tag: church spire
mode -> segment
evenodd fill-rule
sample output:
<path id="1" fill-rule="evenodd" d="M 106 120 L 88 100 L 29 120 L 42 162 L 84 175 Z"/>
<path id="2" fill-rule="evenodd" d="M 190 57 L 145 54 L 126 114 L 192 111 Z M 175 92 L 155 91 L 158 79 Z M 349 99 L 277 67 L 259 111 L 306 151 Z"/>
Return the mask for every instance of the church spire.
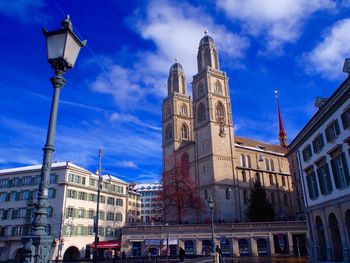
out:
<path id="1" fill-rule="evenodd" d="M 286 147 L 288 146 L 287 139 L 287 135 L 285 129 L 284 129 L 281 115 L 279 102 L 278 99 L 278 93 L 279 92 L 275 91 L 276 103 L 277 103 L 278 113 L 279 129 L 278 138 L 282 147 Z"/>
<path id="2" fill-rule="evenodd" d="M 197 59 L 198 72 L 200 72 L 205 69 L 206 69 L 207 66 L 215 69 L 219 69 L 219 63 L 217 50 L 213 38 L 208 35 L 208 31 L 209 30 L 205 29 L 204 34 L 205 34 L 203 38 L 200 41 L 198 50 Z"/>

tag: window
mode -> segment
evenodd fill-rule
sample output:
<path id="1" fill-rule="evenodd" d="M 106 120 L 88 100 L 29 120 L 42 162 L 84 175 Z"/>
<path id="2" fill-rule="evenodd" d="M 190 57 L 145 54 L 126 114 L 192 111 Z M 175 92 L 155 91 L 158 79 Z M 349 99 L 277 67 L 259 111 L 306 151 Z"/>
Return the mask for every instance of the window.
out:
<path id="1" fill-rule="evenodd" d="M 222 93 L 222 87 L 220 81 L 217 81 L 214 86 L 214 93 L 219 94 L 221 95 Z"/>
<path id="2" fill-rule="evenodd" d="M 70 208 L 72 207 L 68 208 L 67 209 L 66 217 L 68 217 L 66 218 L 73 217 L 74 209 L 75 208 Z"/>
<path id="3" fill-rule="evenodd" d="M 282 175 L 282 185 L 285 186 L 286 186 L 286 177 Z"/>
<path id="4" fill-rule="evenodd" d="M 93 210 L 89 210 L 88 214 L 88 218 L 90 219 L 94 219 L 95 215 L 95 212 Z"/>
<path id="5" fill-rule="evenodd" d="M 270 167 L 271 171 L 275 171 L 274 162 L 271 158 L 270 160 Z"/>
<path id="6" fill-rule="evenodd" d="M 265 159 L 266 169 L 266 170 L 270 170 L 269 160 L 267 159 Z"/>
<path id="7" fill-rule="evenodd" d="M 77 226 L 76 229 L 76 234 L 79 235 L 83 235 L 83 226 Z"/>
<path id="8" fill-rule="evenodd" d="M 321 194 L 325 195 L 330 193 L 333 189 L 330 176 L 329 168 L 327 163 L 325 163 L 317 169 L 317 173 Z"/>
<path id="9" fill-rule="evenodd" d="M 102 203 L 106 203 L 106 197 L 101 195 L 100 198 L 100 202 Z"/>
<path id="10" fill-rule="evenodd" d="M 188 129 L 186 125 L 187 124 L 183 124 L 181 128 L 181 139 L 186 140 L 188 139 Z"/>
<path id="11" fill-rule="evenodd" d="M 76 191 L 74 190 L 68 189 L 67 192 L 67 197 L 70 198 L 76 198 Z"/>
<path id="12" fill-rule="evenodd" d="M 24 180 L 23 181 L 23 185 L 28 186 L 28 185 L 32 185 L 32 177 L 27 177 L 29 176 L 23 178 Z"/>
<path id="13" fill-rule="evenodd" d="M 311 171 L 308 172 L 306 177 L 308 189 L 310 199 L 316 199 L 319 195 L 317 184 L 315 172 L 311 170 Z"/>
<path id="14" fill-rule="evenodd" d="M 89 194 L 89 201 L 96 202 L 97 200 L 97 195 L 93 194 Z"/>
<path id="15" fill-rule="evenodd" d="M 56 189 L 50 188 L 48 190 L 48 198 L 55 198 L 56 194 Z"/>
<path id="16" fill-rule="evenodd" d="M 166 127 L 165 140 L 168 141 L 172 139 L 172 128 L 171 124 L 168 124 Z"/>
<path id="17" fill-rule="evenodd" d="M 116 200 L 116 205 L 119 206 L 123 206 L 123 200 L 118 198 Z"/>
<path id="18" fill-rule="evenodd" d="M 275 203 L 275 196 L 273 192 L 271 192 L 271 204 L 274 205 Z"/>
<path id="19" fill-rule="evenodd" d="M 107 204 L 114 205 L 115 201 L 116 200 L 112 197 L 108 197 L 107 200 Z"/>
<path id="20" fill-rule="evenodd" d="M 89 235 L 93 235 L 94 231 L 94 227 L 90 226 L 89 225 L 87 234 Z"/>
<path id="21" fill-rule="evenodd" d="M 257 177 L 255 178 L 256 182 L 262 183 L 261 182 L 260 174 L 257 172 L 255 176 Z"/>
<path id="22" fill-rule="evenodd" d="M 303 149 L 302 153 L 304 162 L 305 162 L 309 161 L 312 155 L 311 145 L 310 144 L 308 145 Z"/>
<path id="23" fill-rule="evenodd" d="M 250 155 L 247 155 L 247 163 L 249 168 L 253 167 L 251 165 L 251 159 Z"/>
<path id="24" fill-rule="evenodd" d="M 171 115 L 171 108 L 169 104 L 166 108 L 166 118 L 169 118 Z"/>
<path id="25" fill-rule="evenodd" d="M 313 141 L 312 143 L 314 152 L 317 153 L 321 151 L 324 146 L 324 143 L 323 134 L 319 134 Z"/>
<path id="26" fill-rule="evenodd" d="M 335 120 L 327 127 L 325 131 L 326 137 L 327 142 L 331 142 L 335 140 L 338 136 L 340 133 L 339 125 L 337 120 Z"/>
<path id="27" fill-rule="evenodd" d="M 58 176 L 54 174 L 51 174 L 50 177 L 50 183 L 53 184 L 57 183 Z"/>
<path id="28" fill-rule="evenodd" d="M 242 167 L 246 167 L 246 159 L 244 154 L 241 154 L 240 159 L 241 165 Z"/>
<path id="29" fill-rule="evenodd" d="M 247 182 L 247 178 L 246 173 L 245 171 L 242 171 L 242 178 L 243 182 Z"/>
<path id="30" fill-rule="evenodd" d="M 198 98 L 204 95 L 204 88 L 202 83 L 199 83 L 197 87 L 197 92 Z"/>
<path id="31" fill-rule="evenodd" d="M 111 227 L 107 227 L 106 230 L 106 236 L 113 236 L 114 231 L 113 230 Z"/>
<path id="32" fill-rule="evenodd" d="M 79 209 L 78 212 L 78 218 L 85 218 L 85 210 L 83 209 Z"/>
<path id="33" fill-rule="evenodd" d="M 203 103 L 200 103 L 198 107 L 198 112 L 197 114 L 198 118 L 198 122 L 202 122 L 202 121 L 206 120 L 206 116 L 205 107 Z"/>
<path id="34" fill-rule="evenodd" d="M 26 191 L 21 191 L 20 196 L 20 200 L 29 200 L 30 198 L 30 191 L 28 190 L 24 190 Z"/>
<path id="35" fill-rule="evenodd" d="M 231 189 L 230 188 L 226 188 L 225 191 L 226 199 L 230 199 L 230 195 Z"/>
<path id="36" fill-rule="evenodd" d="M 186 116 L 187 116 L 187 107 L 184 103 L 181 107 L 181 115 Z"/>
<path id="37" fill-rule="evenodd" d="M 90 179 L 89 183 L 91 187 L 96 187 L 97 183 L 96 185 L 97 180 L 93 179 Z"/>
<path id="38" fill-rule="evenodd" d="M 5 202 L 6 201 L 7 193 L 3 192 L 4 193 L 0 193 L 0 203 Z"/>
<path id="39" fill-rule="evenodd" d="M 218 102 L 216 106 L 216 112 L 215 110 L 216 116 L 217 123 L 218 122 L 224 122 L 225 120 L 225 112 L 223 104 L 220 102 Z"/>
<path id="40" fill-rule="evenodd" d="M 346 154 L 342 153 L 341 154 L 331 160 L 331 164 L 335 183 L 336 188 L 339 189 L 349 185 L 350 183 L 350 177 L 349 172 L 346 161 L 345 155 Z"/>
<path id="41" fill-rule="evenodd" d="M 344 130 L 349 128 L 350 126 L 350 107 L 348 107 L 347 110 L 342 113 L 341 117 L 342 123 Z"/>
<path id="42" fill-rule="evenodd" d="M 270 185 L 274 185 L 274 183 L 273 174 L 269 174 L 269 177 Z"/>
<path id="43" fill-rule="evenodd" d="M 120 213 L 116 213 L 115 216 L 115 221 L 120 221 L 118 222 L 122 221 L 122 214 Z"/>
<path id="44" fill-rule="evenodd" d="M 79 192 L 79 199 L 82 200 L 87 200 L 87 193 L 83 192 Z"/>
<path id="45" fill-rule="evenodd" d="M 106 216 L 106 220 L 109 221 L 114 221 L 114 213 L 108 212 Z"/>

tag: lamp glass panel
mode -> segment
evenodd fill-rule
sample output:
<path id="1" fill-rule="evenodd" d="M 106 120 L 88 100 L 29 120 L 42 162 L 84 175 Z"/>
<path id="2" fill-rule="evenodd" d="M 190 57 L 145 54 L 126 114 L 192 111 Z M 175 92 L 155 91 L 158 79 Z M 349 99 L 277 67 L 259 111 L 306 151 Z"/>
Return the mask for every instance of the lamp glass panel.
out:
<path id="1" fill-rule="evenodd" d="M 53 59 L 62 58 L 63 56 L 63 52 L 65 44 L 66 34 L 66 32 L 62 32 L 64 33 L 55 34 L 55 35 L 46 36 L 47 42 L 47 47 L 48 59 Z"/>
<path id="2" fill-rule="evenodd" d="M 64 52 L 64 60 L 72 67 L 73 67 L 76 61 L 78 55 L 81 48 L 81 44 L 72 36 L 70 32 L 67 35 L 66 46 Z"/>

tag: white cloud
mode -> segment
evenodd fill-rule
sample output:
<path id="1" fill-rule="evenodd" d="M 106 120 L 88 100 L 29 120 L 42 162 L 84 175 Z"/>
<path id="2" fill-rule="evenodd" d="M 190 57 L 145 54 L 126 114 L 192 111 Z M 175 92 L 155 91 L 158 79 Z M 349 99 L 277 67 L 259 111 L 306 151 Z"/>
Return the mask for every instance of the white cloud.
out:
<path id="1" fill-rule="evenodd" d="M 129 25 L 146 40 L 152 41 L 155 46 L 155 50 L 150 51 L 146 50 L 142 50 L 135 55 L 134 63 L 127 68 L 116 63 L 108 65 L 108 70 L 104 70 L 91 85 L 92 89 L 99 92 L 113 95 L 118 106 L 126 108 L 133 108 L 141 105 L 145 98 L 150 95 L 157 98 L 166 96 L 166 82 L 168 74 L 168 70 L 173 62 L 175 57 L 179 57 L 179 62 L 183 65 L 188 84 L 190 83 L 193 75 L 197 73 L 197 66 L 196 59 L 199 42 L 204 35 L 204 30 L 206 27 L 213 30 L 210 34 L 214 39 L 218 47 L 219 55 L 225 56 L 226 61 L 235 61 L 230 64 L 240 64 L 236 60 L 242 59 L 249 44 L 246 38 L 234 34 L 223 26 L 216 24 L 211 17 L 205 14 L 205 11 L 195 8 L 188 4 L 177 5 L 173 5 L 167 2 L 157 1 L 152 1 L 147 7 L 144 13 L 137 12 L 127 20 Z"/>
<path id="2" fill-rule="evenodd" d="M 325 32 L 323 39 L 312 51 L 304 55 L 302 60 L 306 66 L 306 70 L 310 73 L 316 73 L 321 74 L 324 78 L 331 79 L 336 79 L 343 76 L 344 78 L 344 73 L 342 72 L 342 68 L 344 61 L 344 59 L 350 57 L 350 33 L 350 19 L 345 19 L 339 21 Z"/>
<path id="3" fill-rule="evenodd" d="M 275 54 L 281 54 L 283 51 L 283 45 L 287 43 L 293 43 L 299 38 L 303 24 L 314 13 L 318 11 L 332 9 L 336 7 L 335 1 L 329 0 L 272 0 L 268 1 L 260 0 L 217 0 L 217 6 L 226 13 L 227 17 L 243 22 L 242 26 L 248 34 L 257 37 L 264 37 L 266 51 L 265 49 L 262 53 Z"/>
<path id="4" fill-rule="evenodd" d="M 121 160 L 123 161 L 118 161 L 116 164 L 117 167 L 128 168 L 138 168 L 138 167 L 133 161 Z"/>
<path id="5" fill-rule="evenodd" d="M 154 130 L 159 131 L 161 130 L 161 127 L 151 125 L 146 123 L 147 122 L 142 121 L 137 117 L 133 115 L 129 114 L 113 113 L 110 117 L 110 121 L 115 122 L 126 122 L 142 126 L 143 127 L 149 128 Z"/>

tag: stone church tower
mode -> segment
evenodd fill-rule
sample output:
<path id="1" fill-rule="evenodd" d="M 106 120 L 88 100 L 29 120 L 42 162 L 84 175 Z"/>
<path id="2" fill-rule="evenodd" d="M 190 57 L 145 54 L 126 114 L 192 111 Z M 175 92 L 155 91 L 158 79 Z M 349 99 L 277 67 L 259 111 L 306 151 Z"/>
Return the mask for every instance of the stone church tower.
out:
<path id="1" fill-rule="evenodd" d="M 163 151 L 163 171 L 167 171 L 166 159 L 176 151 L 181 155 L 186 155 L 190 163 L 190 174 L 196 185 L 198 193 L 204 204 L 204 208 L 188 216 L 183 221 L 194 222 L 205 222 L 210 216 L 207 201 L 211 196 L 215 200 L 214 213 L 214 220 L 220 222 L 244 221 L 245 215 L 246 196 L 252 187 L 256 178 L 260 178 L 260 169 L 263 182 L 264 180 L 264 173 L 260 159 L 266 156 L 273 156 L 273 158 L 279 158 L 285 154 L 285 149 L 271 148 L 275 151 L 269 151 L 269 145 L 248 139 L 241 140 L 237 137 L 238 143 L 234 136 L 228 79 L 225 72 L 220 70 L 218 53 L 214 40 L 207 34 L 200 40 L 197 57 L 198 73 L 193 76 L 192 87 L 192 97 L 188 95 L 183 67 L 177 62 L 172 65 L 169 71 L 168 84 L 168 96 L 164 99 L 162 107 Z M 248 158 L 249 165 L 242 166 L 241 157 Z M 281 175 L 287 172 L 280 169 Z M 277 160 L 271 162 L 283 163 Z"/>

